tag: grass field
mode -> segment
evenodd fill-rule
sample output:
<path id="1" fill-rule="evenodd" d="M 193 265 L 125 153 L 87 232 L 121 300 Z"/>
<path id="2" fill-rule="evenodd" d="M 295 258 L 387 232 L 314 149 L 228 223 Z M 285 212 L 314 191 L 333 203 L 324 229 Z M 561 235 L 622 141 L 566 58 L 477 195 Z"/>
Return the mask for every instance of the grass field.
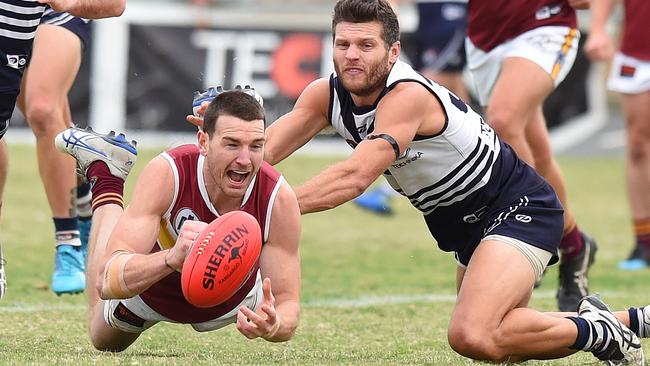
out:
<path id="1" fill-rule="evenodd" d="M 120 355 L 96 352 L 88 342 L 85 326 L 85 297 L 81 295 L 57 297 L 48 288 L 53 262 L 52 221 L 38 175 L 33 146 L 12 146 L 10 175 L 5 195 L 0 235 L 7 260 L 8 294 L 0 304 L 0 365 L 46 364 L 128 364 L 254 364 L 331 365 L 349 364 L 380 365 L 412 364 L 447 365 L 481 364 L 459 357 L 447 345 L 446 330 L 454 299 L 455 264 L 452 255 L 439 251 L 427 232 L 421 216 L 402 199 L 395 202 L 396 216 L 388 218 L 369 215 L 349 203 L 329 212 L 304 216 L 301 248 L 303 276 L 302 295 L 303 311 L 299 331 L 290 343 L 271 344 L 261 340 L 248 341 L 232 327 L 200 335 L 186 326 L 161 324 L 144 333 L 130 349 Z M 560 159 L 568 181 L 572 203 L 581 227 L 596 237 L 600 245 L 596 265 L 592 268 L 591 288 L 615 308 L 649 303 L 650 271 L 625 273 L 615 270 L 616 263 L 626 255 L 632 245 L 622 157 L 581 159 L 564 157 Z M 299 184 L 335 159 L 297 156 L 279 166 L 291 184 Z M 554 310 L 557 270 L 555 266 L 550 268 L 530 305 L 540 309 Z M 571 365 L 598 364 L 590 354 L 582 352 L 561 361 L 529 362 L 544 365 Z M 138 172 L 157 151 L 148 150 L 143 152 L 127 186 L 132 187 Z"/>

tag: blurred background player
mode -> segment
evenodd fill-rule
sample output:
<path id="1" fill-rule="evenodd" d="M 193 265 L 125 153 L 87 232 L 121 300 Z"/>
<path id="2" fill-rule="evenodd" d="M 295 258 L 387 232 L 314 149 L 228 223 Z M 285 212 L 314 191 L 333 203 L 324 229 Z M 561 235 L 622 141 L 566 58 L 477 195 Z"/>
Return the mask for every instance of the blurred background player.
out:
<path id="1" fill-rule="evenodd" d="M 418 17 L 418 23 L 415 34 L 415 43 L 417 54 L 415 65 L 416 69 L 429 79 L 437 82 L 453 92 L 465 102 L 470 100 L 462 75 L 466 62 L 464 43 L 467 24 L 467 0 L 444 1 L 434 0 L 416 0 L 416 6 Z M 353 202 L 359 206 L 377 214 L 388 215 L 393 213 L 390 201 L 399 194 L 384 180 L 378 186 L 356 198 Z M 407 2 L 403 0 L 394 0 L 390 2 L 395 9 L 399 3 Z"/>
<path id="2" fill-rule="evenodd" d="M 520 158 L 533 167 L 553 186 L 565 210 L 564 231 L 560 246 L 561 257 L 559 286 L 557 296 L 559 310 L 575 312 L 579 299 L 588 294 L 588 270 L 594 260 L 596 245 L 594 241 L 579 230 L 568 202 L 566 185 L 559 166 L 552 156 L 550 141 L 542 109 L 543 102 L 569 72 L 575 59 L 579 36 L 575 7 L 587 7 L 589 0 L 496 0 L 468 0 L 468 36 L 466 43 L 468 67 L 472 74 L 480 104 L 486 107 L 487 122 L 496 130 L 499 137 L 514 148 Z"/>
<path id="3" fill-rule="evenodd" d="M 53 142 L 56 135 L 67 128 L 72 124 L 68 95 L 79 69 L 83 53 L 90 41 L 91 24 L 89 20 L 75 17 L 67 13 L 58 13 L 49 8 L 44 13 L 36 33 L 29 64 L 25 71 L 17 104 L 23 113 L 36 138 L 36 145 L 39 170 L 52 215 L 55 228 L 55 243 L 56 247 L 55 262 L 51 288 L 57 294 L 82 292 L 85 287 L 85 253 L 90 225 L 90 207 L 89 186 L 85 183 L 78 190 L 74 159 L 57 151 Z M 79 213 L 81 219 L 77 219 L 77 194 L 80 194 L 79 202 L 82 209 Z"/>
<path id="4" fill-rule="evenodd" d="M 8 126 L 20 89 L 21 80 L 31 52 L 34 37 L 42 15 L 48 4 L 55 10 L 90 18 L 97 18 L 117 16 L 121 15 L 125 7 L 125 0 L 40 0 L 36 1 L 22 0 L 13 0 L 8 7 L 12 10 L 1 9 L 0 26 L 0 78 L 0 140 L 0 183 L 0 208 L 7 176 L 8 156 L 6 144 L 3 138 Z M 0 296 L 4 295 L 6 288 L 5 263 L 4 258 L 0 258 L 0 278 L 5 280 L 0 282 Z"/>
<path id="5" fill-rule="evenodd" d="M 263 107 L 251 96 L 241 91 L 226 91 L 214 98 L 205 114 L 205 125 L 198 133 L 198 144 L 186 144 L 167 151 L 152 159 L 139 177 L 129 206 L 123 211 L 123 184 L 137 157 L 135 147 L 127 142 L 122 135 L 103 135 L 72 128 L 57 135 L 57 148 L 76 156 L 81 173 L 93 181 L 93 219 L 88 276 L 88 325 L 92 344 L 99 350 L 116 352 L 126 349 L 146 330 L 160 321 L 189 324 L 197 331 L 212 331 L 236 322 L 238 331 L 250 339 L 260 337 L 275 343 L 291 339 L 299 322 L 300 265 L 299 248 L 300 232 L 300 212 L 295 194 L 279 172 L 263 161 L 266 134 Z M 257 219 L 262 231 L 263 245 L 258 264 L 251 276 L 231 298 L 222 304 L 207 308 L 198 308 L 188 303 L 182 294 L 179 273 L 192 242 L 207 224 L 220 215 L 235 210 L 246 211 Z"/>
<path id="6" fill-rule="evenodd" d="M 620 50 L 614 58 L 608 81 L 608 89 L 621 93 L 623 108 L 626 122 L 627 150 L 626 164 L 627 180 L 627 187 L 636 242 L 633 251 L 628 259 L 619 263 L 619 268 L 626 270 L 636 270 L 647 268 L 650 263 L 650 55 L 650 44 L 648 22 L 650 18 L 650 2 L 646 0 L 624 0 L 624 28 Z M 617 2 L 613 0 L 599 0 L 593 2 L 590 33 L 584 48 L 585 53 L 593 60 L 609 60 L 614 54 L 614 45 L 606 30 L 606 24 Z"/>

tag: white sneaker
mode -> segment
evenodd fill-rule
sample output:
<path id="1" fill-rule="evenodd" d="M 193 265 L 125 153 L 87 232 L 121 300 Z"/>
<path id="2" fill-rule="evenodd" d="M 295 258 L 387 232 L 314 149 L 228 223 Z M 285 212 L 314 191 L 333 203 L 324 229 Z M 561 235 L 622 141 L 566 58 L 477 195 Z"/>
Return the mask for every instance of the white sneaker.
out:
<path id="1" fill-rule="evenodd" d="M 116 135 L 112 130 L 109 134 L 100 134 L 93 131 L 89 128 L 84 130 L 76 127 L 72 127 L 58 134 L 55 138 L 55 145 L 57 149 L 76 158 L 77 162 L 77 171 L 85 180 L 88 167 L 95 161 L 102 161 L 106 163 L 113 175 L 125 180 L 137 159 L 136 141 L 128 142 L 123 134 Z"/>
<path id="2" fill-rule="evenodd" d="M 6 291 L 7 284 L 6 279 L 4 267 L 6 262 L 5 262 L 2 251 L 2 247 L 0 243 L 0 298 L 1 300 Z"/>
<path id="3" fill-rule="evenodd" d="M 593 322 L 598 322 L 608 329 L 612 339 L 605 339 L 599 340 L 599 346 L 602 346 L 602 342 L 608 342 L 601 351 L 591 351 L 599 359 L 607 362 L 608 365 L 644 365 L 644 353 L 639 339 L 636 334 L 619 322 L 617 318 L 613 315 L 606 304 L 599 298 L 595 296 L 586 296 L 579 301 L 578 308 L 578 312 L 579 316 Z"/>

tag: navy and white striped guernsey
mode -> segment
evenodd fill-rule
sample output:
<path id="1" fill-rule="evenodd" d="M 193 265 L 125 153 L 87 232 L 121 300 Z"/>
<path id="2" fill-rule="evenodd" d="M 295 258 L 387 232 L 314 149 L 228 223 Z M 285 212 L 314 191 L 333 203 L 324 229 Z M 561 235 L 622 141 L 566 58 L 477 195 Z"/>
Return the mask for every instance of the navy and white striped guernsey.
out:
<path id="1" fill-rule="evenodd" d="M 486 124 L 479 115 L 445 88 L 427 79 L 415 71 L 406 63 L 398 61 L 393 67 L 388 78 L 385 93 L 401 82 L 416 82 L 422 85 L 438 99 L 448 118 L 443 131 L 435 136 L 417 136 L 403 153 L 392 165 L 384 175 L 395 190 L 409 199 L 414 206 L 426 215 L 441 207 L 456 204 L 488 183 L 493 172 L 493 165 L 501 149 L 499 140 L 491 127 Z M 377 104 L 381 96 L 373 106 L 359 108 L 354 105 L 350 94 L 342 85 L 333 74 L 330 80 L 330 123 L 353 147 L 374 130 L 374 120 Z"/>
<path id="2" fill-rule="evenodd" d="M 0 5 L 0 93 L 13 96 L 14 100 L 18 92 L 23 71 L 27 64 L 35 34 L 46 6 L 34 0 L 1 0 Z M 5 107 L 13 109 L 13 105 L 9 106 L 11 102 Z"/>
<path id="3" fill-rule="evenodd" d="M 56 25 L 58 26 L 63 25 L 71 21 L 76 18 L 77 18 L 86 23 L 91 21 L 88 19 L 76 17 L 66 12 L 57 12 L 51 8 L 48 7 L 43 14 L 41 23 L 44 24 Z"/>
<path id="4" fill-rule="evenodd" d="M 467 265 L 473 252 L 484 236 L 490 233 L 515 238 L 555 254 L 562 233 L 563 221 L 562 208 L 553 190 L 533 169 L 518 158 L 512 148 L 498 139 L 494 131 L 479 115 L 447 89 L 424 77 L 404 62 L 398 61 L 391 69 L 385 88 L 372 106 L 358 107 L 354 105 L 352 98 L 334 73 L 330 79 L 329 121 L 338 132 L 353 148 L 375 130 L 375 114 L 378 103 L 397 83 L 415 82 L 428 90 L 439 102 L 446 116 L 445 124 L 441 132 L 432 136 L 417 136 L 385 172 L 384 176 L 394 189 L 409 199 L 413 206 L 422 212 L 430 232 L 442 251 L 455 251 L 460 263 Z M 525 221 L 522 217 L 533 218 Z"/>
<path id="5" fill-rule="evenodd" d="M 20 41 L 28 41 L 33 39 L 38 25 L 39 25 L 41 17 L 46 8 L 46 6 L 37 2 L 36 0 L 2 0 L 0 3 L 0 36 L 4 45 L 4 39 Z"/>

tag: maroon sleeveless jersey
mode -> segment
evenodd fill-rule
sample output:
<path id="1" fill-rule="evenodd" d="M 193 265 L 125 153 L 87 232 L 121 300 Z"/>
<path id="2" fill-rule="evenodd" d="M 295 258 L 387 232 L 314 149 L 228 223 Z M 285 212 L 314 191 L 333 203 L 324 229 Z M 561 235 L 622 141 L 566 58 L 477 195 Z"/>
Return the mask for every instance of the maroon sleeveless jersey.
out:
<path id="1" fill-rule="evenodd" d="M 647 24 L 650 19 L 650 0 L 625 0 L 625 24 L 621 47 L 621 52 L 629 56 L 645 61 L 650 61 L 650 29 Z"/>
<path id="2" fill-rule="evenodd" d="M 567 26 L 573 28 L 577 28 L 577 19 L 575 9 L 569 6 L 567 0 L 469 0 L 468 7 L 468 26 L 467 30 L 468 36 L 474 45 L 483 51 L 488 52 L 497 46 L 525 32 L 541 26 Z"/>
<path id="3" fill-rule="evenodd" d="M 220 215 L 209 200 L 203 175 L 203 166 L 206 158 L 201 155 L 196 145 L 183 145 L 160 154 L 170 163 L 175 178 L 174 197 L 171 206 L 162 218 L 159 239 L 150 252 L 155 252 L 172 247 L 175 243 L 184 220 L 196 220 L 210 222 Z M 177 272 L 172 273 L 155 284 L 139 295 L 143 301 L 155 311 L 168 318 L 181 323 L 198 323 L 218 318 L 238 306 L 254 286 L 258 267 L 252 271 L 252 275 L 234 295 L 224 303 L 211 308 L 197 308 L 186 301 L 182 293 L 180 281 L 181 275 Z M 267 241 L 273 203 L 283 179 L 280 173 L 264 161 L 247 190 L 241 204 L 241 209 L 256 218 L 261 227 L 263 243 Z"/>

